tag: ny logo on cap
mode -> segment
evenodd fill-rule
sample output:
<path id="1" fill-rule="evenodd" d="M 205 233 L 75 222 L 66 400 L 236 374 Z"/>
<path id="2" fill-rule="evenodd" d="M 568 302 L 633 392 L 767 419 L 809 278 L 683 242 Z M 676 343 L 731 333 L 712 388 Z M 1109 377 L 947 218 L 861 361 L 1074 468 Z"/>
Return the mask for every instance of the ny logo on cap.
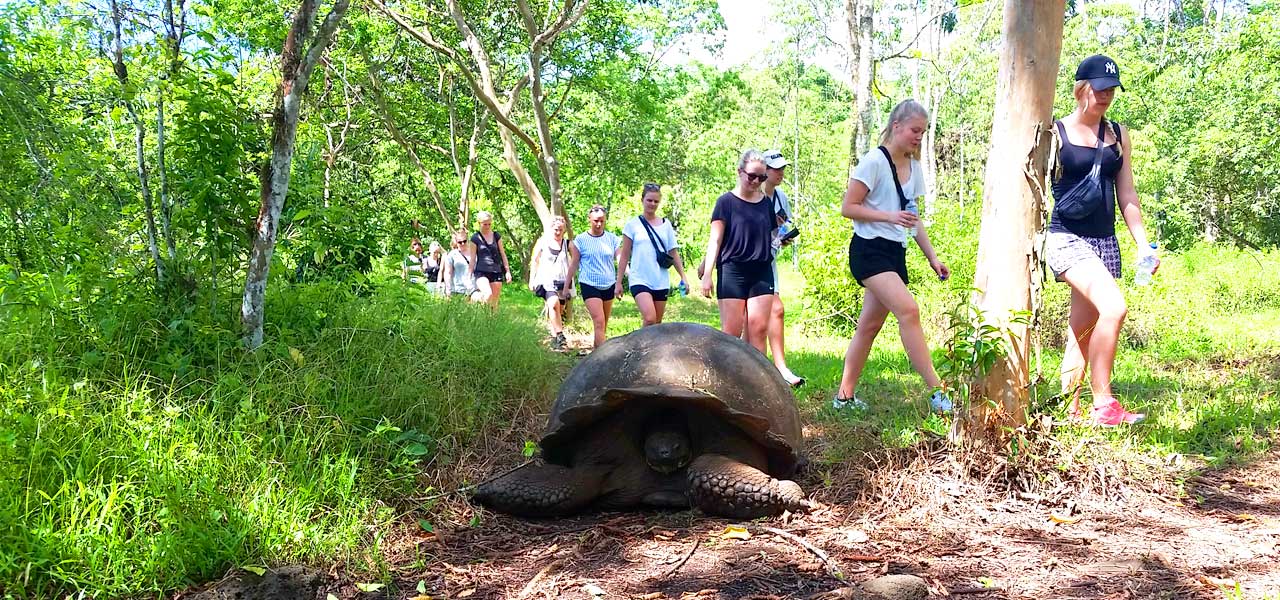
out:
<path id="1" fill-rule="evenodd" d="M 1113 62 L 1109 62 L 1105 64 L 1105 69 L 1107 73 L 1112 74 L 1116 74 L 1117 71 L 1116 66 Z"/>

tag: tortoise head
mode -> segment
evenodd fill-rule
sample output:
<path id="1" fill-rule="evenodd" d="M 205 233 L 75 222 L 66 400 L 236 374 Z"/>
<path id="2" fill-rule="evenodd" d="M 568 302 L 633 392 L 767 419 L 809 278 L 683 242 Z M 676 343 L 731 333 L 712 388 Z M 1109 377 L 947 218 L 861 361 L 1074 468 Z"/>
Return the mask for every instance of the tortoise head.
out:
<path id="1" fill-rule="evenodd" d="M 690 462 L 692 451 L 687 427 L 680 415 L 673 411 L 659 413 L 647 423 L 643 431 L 643 444 L 646 461 L 651 468 L 660 473 L 668 474 L 683 468 Z"/>

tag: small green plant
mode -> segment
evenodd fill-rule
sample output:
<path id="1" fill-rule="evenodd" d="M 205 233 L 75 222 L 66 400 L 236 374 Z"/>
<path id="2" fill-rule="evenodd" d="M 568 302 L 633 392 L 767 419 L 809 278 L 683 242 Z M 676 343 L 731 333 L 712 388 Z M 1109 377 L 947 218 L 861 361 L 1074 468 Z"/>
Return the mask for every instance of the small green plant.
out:
<path id="1" fill-rule="evenodd" d="M 538 453 L 540 449 L 537 443 L 531 440 L 526 440 L 522 450 L 522 455 L 526 458 L 532 458 Z"/>
<path id="2" fill-rule="evenodd" d="M 962 296 L 948 313 L 947 337 L 942 359 L 939 363 L 939 372 L 945 386 L 950 390 L 959 410 L 969 405 L 978 383 L 990 373 L 994 366 L 1012 353 L 1011 341 L 1019 339 L 1014 326 L 1024 326 L 1030 323 L 1032 315 L 1030 311 L 1013 311 L 1006 320 L 995 319 L 987 312 L 980 309 L 969 296 Z"/>

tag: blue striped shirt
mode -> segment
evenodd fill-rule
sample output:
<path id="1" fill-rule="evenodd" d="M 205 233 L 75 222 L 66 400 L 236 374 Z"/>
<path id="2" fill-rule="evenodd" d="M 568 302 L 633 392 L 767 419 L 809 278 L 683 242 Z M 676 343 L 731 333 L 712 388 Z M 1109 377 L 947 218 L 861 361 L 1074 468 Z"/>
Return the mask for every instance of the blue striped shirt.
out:
<path id="1" fill-rule="evenodd" d="M 588 285 L 599 288 L 614 286 L 617 280 L 615 255 L 619 245 L 618 237 L 611 232 L 606 231 L 601 235 L 597 237 L 585 232 L 575 237 L 573 243 L 580 256 L 578 275 L 579 282 Z"/>

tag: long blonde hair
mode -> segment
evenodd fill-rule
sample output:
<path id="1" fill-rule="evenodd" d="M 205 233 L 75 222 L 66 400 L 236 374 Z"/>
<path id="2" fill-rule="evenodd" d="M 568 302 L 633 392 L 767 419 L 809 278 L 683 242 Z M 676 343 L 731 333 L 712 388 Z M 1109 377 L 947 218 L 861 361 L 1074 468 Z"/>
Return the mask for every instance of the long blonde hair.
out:
<path id="1" fill-rule="evenodd" d="M 922 117 L 928 122 L 928 112 L 919 103 L 912 99 L 906 99 L 897 104 L 893 109 L 885 126 L 881 131 L 879 144 L 886 147 L 891 138 L 894 124 L 917 116 Z M 909 158 L 920 160 L 920 152 L 917 150 L 908 154 Z"/>
<path id="2" fill-rule="evenodd" d="M 1082 113 L 1086 106 L 1086 102 L 1084 96 L 1085 90 L 1090 88 L 1091 84 L 1086 80 L 1079 80 L 1074 83 L 1073 90 L 1073 95 L 1076 101 L 1077 107 L 1077 111 Z M 1117 151 L 1122 161 L 1124 157 L 1123 153 L 1124 151 L 1123 146 L 1120 142 L 1118 134 L 1116 138 L 1117 146 Z M 1109 121 L 1104 116 L 1101 122 L 1105 123 Z"/>

